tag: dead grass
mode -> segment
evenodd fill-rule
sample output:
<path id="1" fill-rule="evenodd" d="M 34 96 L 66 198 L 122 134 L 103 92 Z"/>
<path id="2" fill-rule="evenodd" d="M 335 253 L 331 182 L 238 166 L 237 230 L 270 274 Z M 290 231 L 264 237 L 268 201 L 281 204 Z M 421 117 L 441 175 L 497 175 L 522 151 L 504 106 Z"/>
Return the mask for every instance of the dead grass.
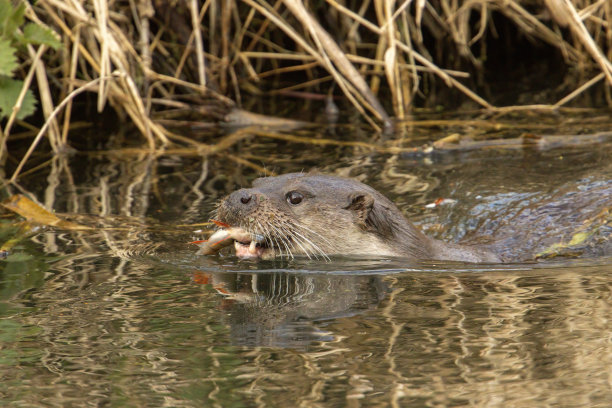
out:
<path id="1" fill-rule="evenodd" d="M 244 92 L 265 94 L 283 89 L 299 89 L 323 95 L 338 89 L 375 129 L 391 125 L 390 116 L 404 118 L 412 111 L 415 98 L 423 89 L 424 83 L 453 88 L 487 110 L 535 109 L 531 106 L 497 107 L 476 92 L 471 80 L 482 68 L 485 55 L 474 55 L 475 50 L 486 50 L 487 40 L 497 33 L 492 14 L 504 15 L 522 35 L 560 50 L 567 66 L 591 76 L 575 83 L 574 89 L 556 103 L 535 108 L 556 109 L 568 103 L 590 87 L 604 84 L 607 90 L 612 83 L 612 3 L 607 0 L 553 0 L 531 1 L 505 0 L 471 0 L 458 2 L 449 0 L 364 0 L 328 0 L 314 4 L 300 0 L 187 1 L 133 0 L 129 2 L 40 0 L 33 6 L 28 5 L 27 19 L 49 26 L 61 36 L 66 48 L 56 53 L 31 47 L 23 57 L 22 72 L 26 87 L 34 80 L 46 122 L 34 139 L 29 153 L 21 161 L 20 169 L 43 136 L 47 136 L 54 151 L 59 153 L 67 143 L 74 97 L 85 91 L 96 94 L 98 111 L 109 105 L 139 129 L 150 152 L 173 145 L 189 146 L 188 141 L 170 132 L 167 126 L 183 112 L 196 113 L 201 121 L 223 121 L 227 113 L 244 99 Z M 4 148 L 14 126 L 14 113 L 0 130 Z M 289 79 L 295 85 L 284 88 Z"/>

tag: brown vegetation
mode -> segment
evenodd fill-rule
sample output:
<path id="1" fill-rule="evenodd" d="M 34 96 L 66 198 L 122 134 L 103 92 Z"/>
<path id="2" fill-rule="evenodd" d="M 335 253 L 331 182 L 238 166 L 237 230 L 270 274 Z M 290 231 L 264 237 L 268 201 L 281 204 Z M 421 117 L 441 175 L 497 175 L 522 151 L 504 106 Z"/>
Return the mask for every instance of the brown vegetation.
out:
<path id="1" fill-rule="evenodd" d="M 487 110 L 517 109 L 526 107 L 498 107 L 477 93 L 489 43 L 503 36 L 496 25 L 497 18 L 512 26 L 515 34 L 557 50 L 571 72 L 581 74 L 572 76 L 573 91 L 553 104 L 529 106 L 555 110 L 599 82 L 607 89 L 612 83 L 612 5 L 609 1 L 565 0 L 490 0 L 458 1 L 445 0 L 387 1 L 383 0 L 307 2 L 300 0 L 186 1 L 142 0 L 128 2 L 41 0 L 34 6 L 27 5 L 26 17 L 31 21 L 49 26 L 61 37 L 64 47 L 56 52 L 48 51 L 44 45 L 28 48 L 18 73 L 25 81 L 24 89 L 35 83 L 46 122 L 32 142 L 31 151 L 46 134 L 54 151 L 60 151 L 67 142 L 74 97 L 84 92 L 96 93 L 98 111 L 109 105 L 120 115 L 125 115 L 140 130 L 151 150 L 188 141 L 170 131 L 172 121 L 187 118 L 210 122 L 222 121 L 247 96 L 289 94 L 322 98 L 336 89 L 377 129 L 390 123 L 389 116 L 404 117 L 413 109 L 415 98 L 430 99 L 447 89 L 453 89 Z M 4 147 L 16 117 L 12 114 L 1 133 Z M 509 48 L 502 51 L 514 57 L 520 56 L 519 50 Z"/>

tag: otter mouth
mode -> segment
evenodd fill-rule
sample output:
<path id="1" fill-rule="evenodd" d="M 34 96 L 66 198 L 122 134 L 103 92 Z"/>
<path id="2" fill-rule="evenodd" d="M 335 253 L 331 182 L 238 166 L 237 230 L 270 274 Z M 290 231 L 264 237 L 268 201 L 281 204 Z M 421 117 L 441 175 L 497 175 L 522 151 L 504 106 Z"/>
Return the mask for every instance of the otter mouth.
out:
<path id="1" fill-rule="evenodd" d="M 235 253 L 237 257 L 245 259 L 259 258 L 264 259 L 274 256 L 273 249 L 268 247 L 263 240 L 259 241 L 254 239 L 245 241 L 234 240 Z"/>
<path id="2" fill-rule="evenodd" d="M 208 240 L 195 241 L 191 244 L 197 244 L 200 248 L 197 255 L 212 255 L 231 245 L 234 246 L 236 256 L 243 259 L 271 259 L 277 256 L 286 256 L 292 258 L 296 255 L 304 255 L 311 259 L 317 259 L 321 258 L 329 260 L 329 256 L 312 240 L 302 233 L 293 231 L 294 235 L 288 234 L 283 236 L 266 234 L 232 226 L 221 221 L 211 220 L 220 228 L 210 236 Z M 284 230 L 279 232 L 291 232 L 291 230 Z"/>
<path id="3" fill-rule="evenodd" d="M 214 254 L 233 243 L 236 256 L 244 259 L 255 258 L 268 259 L 274 257 L 275 253 L 274 249 L 268 246 L 263 235 L 249 232 L 239 227 L 235 227 L 216 221 L 215 223 L 222 228 L 213 233 L 208 240 L 200 241 L 194 241 L 200 248 L 197 254 L 204 255 Z"/>

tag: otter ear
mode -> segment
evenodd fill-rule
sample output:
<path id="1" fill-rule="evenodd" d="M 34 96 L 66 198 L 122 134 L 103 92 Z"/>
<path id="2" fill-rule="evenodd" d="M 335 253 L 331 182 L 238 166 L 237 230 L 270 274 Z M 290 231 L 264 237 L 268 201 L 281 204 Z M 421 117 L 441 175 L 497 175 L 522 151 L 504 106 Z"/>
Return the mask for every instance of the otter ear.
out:
<path id="1" fill-rule="evenodd" d="M 361 220 L 365 224 L 367 218 L 374 205 L 374 198 L 370 194 L 366 193 L 356 193 L 349 196 L 349 204 L 345 208 L 352 211 L 356 213 L 359 220 Z"/>
<path id="2" fill-rule="evenodd" d="M 354 194 L 349 197 L 349 205 L 344 208 L 355 212 L 362 225 L 363 228 L 369 229 L 383 235 L 388 235 L 392 229 L 391 225 L 380 205 L 376 203 L 374 197 L 368 193 L 363 192 Z"/>

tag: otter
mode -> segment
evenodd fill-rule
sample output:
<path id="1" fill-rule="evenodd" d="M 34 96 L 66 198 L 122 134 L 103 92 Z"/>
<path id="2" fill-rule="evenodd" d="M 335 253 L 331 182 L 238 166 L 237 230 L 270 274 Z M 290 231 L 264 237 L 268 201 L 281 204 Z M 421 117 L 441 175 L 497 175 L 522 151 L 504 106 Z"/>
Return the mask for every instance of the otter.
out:
<path id="1" fill-rule="evenodd" d="M 207 241 L 201 244 L 200 254 L 211 254 L 233 243 L 238 257 L 245 258 L 271 258 L 277 256 L 287 256 L 304 255 L 308 257 L 329 259 L 331 255 L 382 256 L 407 258 L 414 261 L 429 260 L 445 260 L 477 263 L 484 262 L 496 263 L 502 261 L 494 254 L 482 249 L 444 242 L 428 237 L 413 225 L 392 202 L 373 188 L 355 180 L 329 175 L 305 173 L 292 173 L 279 176 L 258 178 L 254 181 L 251 188 L 241 189 L 227 196 L 216 209 L 215 222 L 222 227 Z"/>

